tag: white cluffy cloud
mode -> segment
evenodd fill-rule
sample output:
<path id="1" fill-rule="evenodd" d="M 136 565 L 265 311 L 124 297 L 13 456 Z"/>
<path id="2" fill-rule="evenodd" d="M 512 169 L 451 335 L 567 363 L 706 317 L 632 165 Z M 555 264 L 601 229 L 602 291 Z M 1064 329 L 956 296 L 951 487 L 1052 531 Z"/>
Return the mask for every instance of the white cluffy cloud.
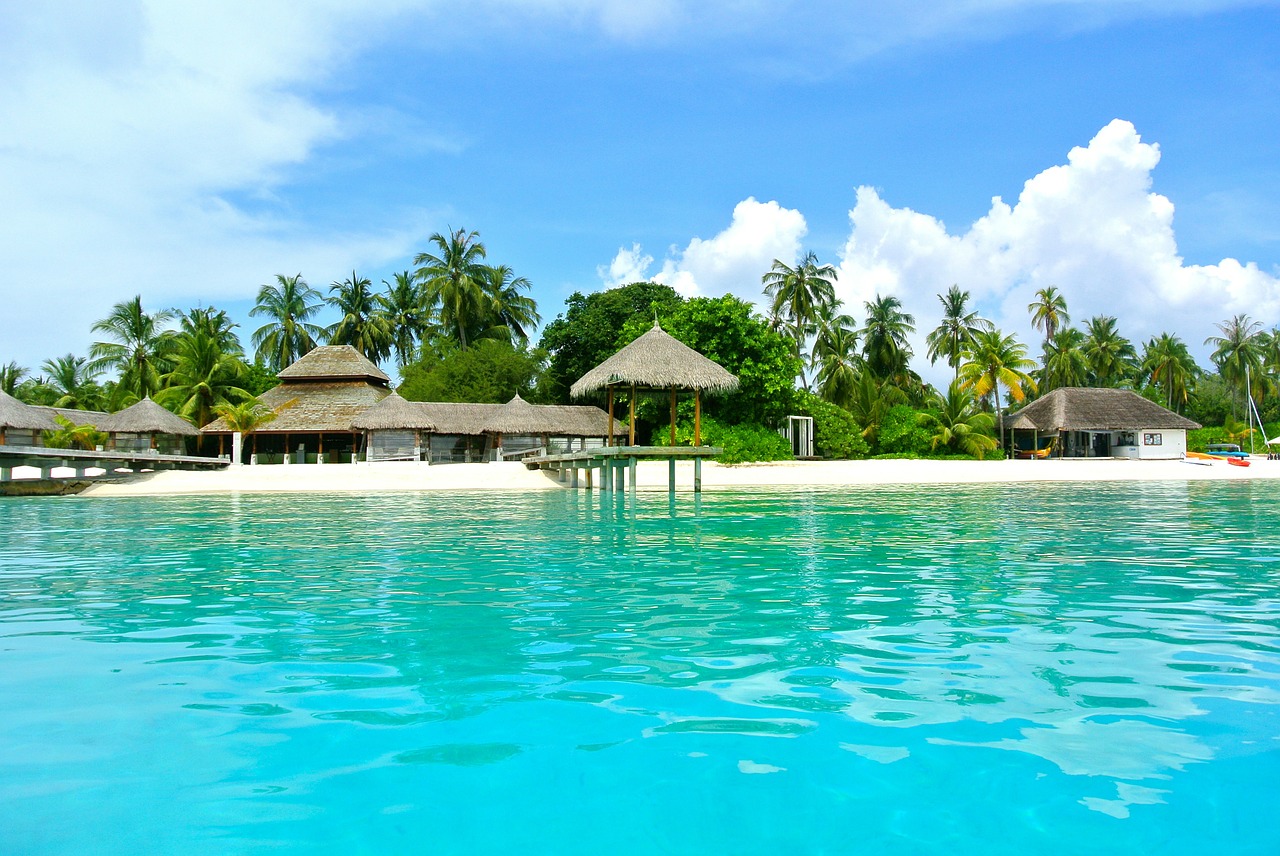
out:
<path id="1" fill-rule="evenodd" d="M 638 244 L 620 249 L 609 266 L 597 269 L 607 288 L 647 279 L 669 285 L 685 296 L 718 296 L 727 292 L 754 302 L 760 298 L 762 274 L 769 269 L 774 259 L 795 260 L 808 226 L 799 211 L 782 207 L 775 201 L 763 203 L 749 197 L 735 206 L 730 225 L 710 239 L 693 238 L 683 250 L 672 246 L 657 273 L 650 276 L 648 272 L 654 261 Z"/>
<path id="2" fill-rule="evenodd" d="M 1123 332 L 1136 342 L 1161 331 L 1176 332 L 1195 349 L 1213 330 L 1213 324 L 1241 312 L 1273 324 L 1280 313 L 1280 282 L 1275 275 L 1230 258 L 1208 265 L 1187 265 L 1179 254 L 1173 228 L 1174 204 L 1165 196 L 1152 192 L 1152 173 L 1161 158 L 1158 145 L 1143 142 L 1132 124 L 1118 119 L 1108 124 L 1084 147 L 1072 148 L 1064 165 L 1053 166 L 1026 182 L 1017 202 L 1011 206 L 996 196 L 989 212 L 960 234 L 951 234 L 939 219 L 904 208 L 892 208 L 873 188 L 861 187 L 850 215 L 851 233 L 840 257 L 838 294 L 855 310 L 876 294 L 896 294 L 917 319 L 921 333 L 937 324 L 938 295 L 954 283 L 971 292 L 981 308 L 1003 328 L 1035 342 L 1026 307 L 1037 289 L 1054 284 L 1065 294 L 1075 323 L 1100 313 L 1118 317 Z"/>

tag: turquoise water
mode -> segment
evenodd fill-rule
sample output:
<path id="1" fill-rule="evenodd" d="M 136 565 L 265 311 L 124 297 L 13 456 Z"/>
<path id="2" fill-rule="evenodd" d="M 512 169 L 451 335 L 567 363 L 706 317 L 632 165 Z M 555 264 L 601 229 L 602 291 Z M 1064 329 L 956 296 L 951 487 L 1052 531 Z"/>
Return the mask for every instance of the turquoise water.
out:
<path id="1" fill-rule="evenodd" d="M 0 505 L 0 853 L 274 853 L 835 854 L 1212 853 L 1277 854 L 1280 839 L 1280 547 L 1275 483 L 1155 483 L 740 493 L 641 497 L 634 503 L 581 493 L 11 500 Z"/>

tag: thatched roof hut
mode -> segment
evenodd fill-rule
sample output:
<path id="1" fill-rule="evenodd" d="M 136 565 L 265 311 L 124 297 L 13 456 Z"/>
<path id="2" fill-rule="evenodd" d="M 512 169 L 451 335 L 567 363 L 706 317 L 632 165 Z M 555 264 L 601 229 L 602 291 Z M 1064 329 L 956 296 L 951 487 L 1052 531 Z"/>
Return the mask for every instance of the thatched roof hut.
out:
<path id="1" fill-rule="evenodd" d="M 408 401 L 393 391 L 391 394 L 352 421 L 352 427 L 363 430 L 412 430 L 437 431 L 436 422 L 430 418 L 420 403 Z"/>
<path id="2" fill-rule="evenodd" d="M 6 429 L 29 430 L 58 430 L 59 426 L 53 419 L 51 414 L 42 408 L 33 407 L 0 390 L 0 432 Z"/>
<path id="3" fill-rule="evenodd" d="M 738 378 L 719 365 L 668 334 L 656 323 L 653 327 L 578 380 L 571 388 L 571 396 L 578 398 L 608 386 L 623 385 L 644 389 L 681 389 L 714 392 L 732 391 L 738 387 Z"/>
<path id="4" fill-rule="evenodd" d="M 391 394 L 387 387 L 355 382 L 317 382 L 284 383 L 258 396 L 262 404 L 274 412 L 277 417 L 254 433 L 352 432 L 354 420 Z M 227 432 L 231 430 L 224 419 L 220 418 L 203 427 L 204 432 Z"/>
<path id="5" fill-rule="evenodd" d="M 1040 432 L 1077 431 L 1134 431 L 1148 429 L 1194 429 L 1202 426 L 1129 390 L 1115 389 L 1066 387 L 1054 390 L 1011 415 L 1013 429 L 1035 429 Z"/>
<path id="6" fill-rule="evenodd" d="M 527 402 L 517 393 L 508 403 L 499 406 L 485 422 L 483 430 L 497 434 L 534 434 L 549 433 L 555 430 L 552 426 L 554 421 L 549 418 L 547 411 Z"/>
<path id="7" fill-rule="evenodd" d="M 317 347 L 277 374 L 282 381 L 347 381 L 362 380 L 379 381 L 384 385 L 390 382 L 390 378 L 351 345 L 330 345 Z"/>
<path id="8" fill-rule="evenodd" d="M 147 397 L 125 409 L 100 419 L 95 425 L 98 430 L 109 433 L 152 434 L 165 434 L 183 436 L 197 436 L 200 432 L 188 422 Z"/>

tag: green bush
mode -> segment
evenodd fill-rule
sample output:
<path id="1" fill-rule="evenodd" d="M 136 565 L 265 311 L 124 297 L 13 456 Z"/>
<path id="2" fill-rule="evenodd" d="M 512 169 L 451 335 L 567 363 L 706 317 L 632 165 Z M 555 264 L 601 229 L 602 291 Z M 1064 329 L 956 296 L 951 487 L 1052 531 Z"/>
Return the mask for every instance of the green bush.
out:
<path id="1" fill-rule="evenodd" d="M 925 457 L 930 456 L 932 435 L 928 429 L 920 425 L 918 412 L 909 405 L 901 404 L 890 407 L 881 423 L 877 445 L 877 454 L 881 455 Z"/>
<path id="2" fill-rule="evenodd" d="M 715 459 L 724 464 L 782 460 L 793 460 L 789 445 L 780 434 L 763 426 L 754 424 L 726 425 L 711 417 L 703 417 L 701 424 L 701 442 L 705 445 L 722 447 L 725 451 Z M 681 421 L 677 423 L 677 445 L 693 445 L 693 422 Z M 669 445 L 669 425 L 655 429 L 650 443 L 658 446 Z"/>
<path id="3" fill-rule="evenodd" d="M 868 456 L 869 448 L 855 419 L 848 411 L 812 393 L 801 392 L 797 394 L 798 415 L 811 416 L 814 420 L 814 435 L 815 453 L 822 457 L 832 459 L 860 459 Z"/>

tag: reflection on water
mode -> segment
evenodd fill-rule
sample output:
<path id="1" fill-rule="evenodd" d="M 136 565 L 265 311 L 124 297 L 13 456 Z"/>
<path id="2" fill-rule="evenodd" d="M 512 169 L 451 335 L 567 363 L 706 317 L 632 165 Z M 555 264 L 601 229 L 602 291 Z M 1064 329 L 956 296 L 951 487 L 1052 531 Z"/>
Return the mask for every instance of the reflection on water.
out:
<path id="1" fill-rule="evenodd" d="M 1162 844 L 1188 853 L 1230 827 L 1243 852 L 1274 852 L 1280 838 L 1248 812 L 1277 797 L 1280 539 L 1271 523 L 1280 491 L 1265 483 L 898 488 L 627 497 L 580 493 L 24 501 L 0 503 L 0 696 L 23 700 L 0 708 L 0 823 L 20 830 L 31 852 L 68 850 L 38 819 L 70 810 L 112 822 L 149 804 L 145 834 L 179 852 L 194 842 L 269 842 L 353 853 L 351 832 L 325 822 L 338 806 L 367 812 L 363 841 L 375 853 L 429 827 L 438 853 L 519 846 L 573 829 L 577 837 L 541 852 L 597 852 L 603 841 L 629 852 L 845 852 L 851 835 L 883 852 L 1081 852 L 1082 841 L 1137 851 Z M 475 805 L 497 797 L 522 831 L 469 820 Z M 639 800 L 649 808 L 620 821 L 616 806 Z"/>

